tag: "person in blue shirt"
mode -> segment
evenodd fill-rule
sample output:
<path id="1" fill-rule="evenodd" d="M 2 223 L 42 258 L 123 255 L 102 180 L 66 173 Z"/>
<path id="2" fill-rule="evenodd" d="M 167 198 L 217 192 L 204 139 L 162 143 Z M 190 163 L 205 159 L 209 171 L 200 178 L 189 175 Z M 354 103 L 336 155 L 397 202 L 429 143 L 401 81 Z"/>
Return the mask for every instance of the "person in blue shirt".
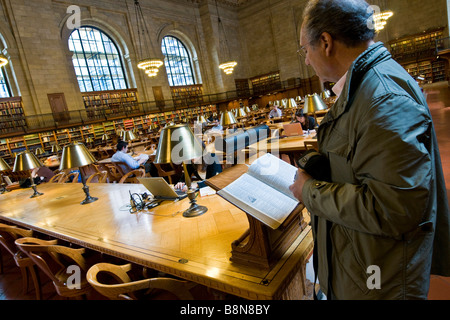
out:
<path id="1" fill-rule="evenodd" d="M 272 109 L 269 113 L 269 118 L 278 118 L 282 116 L 282 112 L 278 107 L 277 105 L 272 105 Z"/>
<path id="2" fill-rule="evenodd" d="M 127 164 L 129 168 L 133 170 L 138 169 L 141 165 L 145 168 L 145 172 L 150 174 L 153 177 L 157 177 L 158 175 L 156 167 L 149 161 L 148 162 L 148 157 L 141 157 L 136 160 L 132 156 L 128 154 L 128 143 L 124 141 L 119 141 L 117 145 L 117 149 L 116 153 L 112 156 L 111 161 L 114 162 L 123 162 Z M 130 170 L 127 168 L 123 168 L 125 173 L 128 173 Z"/>

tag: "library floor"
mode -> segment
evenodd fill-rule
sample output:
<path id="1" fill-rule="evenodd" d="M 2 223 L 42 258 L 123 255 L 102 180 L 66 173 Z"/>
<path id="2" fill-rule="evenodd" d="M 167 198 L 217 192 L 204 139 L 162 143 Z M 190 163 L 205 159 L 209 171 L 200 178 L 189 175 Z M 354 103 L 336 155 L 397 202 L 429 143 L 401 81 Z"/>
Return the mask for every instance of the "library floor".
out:
<path id="1" fill-rule="evenodd" d="M 426 87 L 427 100 L 432 114 L 439 145 L 444 174 L 445 176 L 448 197 L 450 198 L 450 131 L 448 128 L 450 121 L 450 90 L 446 82 L 445 84 L 436 84 Z M 34 290 L 24 295 L 22 291 L 22 281 L 20 272 L 8 254 L 2 248 L 4 267 L 4 272 L 0 276 L 0 300 L 31 300 L 35 299 Z M 450 300 L 450 277 L 445 277 L 431 276 L 429 296 L 429 300 Z M 51 282 L 40 273 L 42 284 L 42 299 L 47 300 L 63 300 L 56 294 Z M 311 263 L 307 264 L 307 278 L 313 281 L 313 273 Z M 105 299 L 97 293 L 88 296 L 88 300 Z"/>

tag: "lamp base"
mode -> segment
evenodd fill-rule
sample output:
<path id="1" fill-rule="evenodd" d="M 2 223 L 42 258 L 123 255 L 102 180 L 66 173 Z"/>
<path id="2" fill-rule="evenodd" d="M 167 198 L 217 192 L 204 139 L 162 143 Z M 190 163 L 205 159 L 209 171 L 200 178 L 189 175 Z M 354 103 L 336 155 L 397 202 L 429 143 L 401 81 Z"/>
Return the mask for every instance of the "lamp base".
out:
<path id="1" fill-rule="evenodd" d="M 33 198 L 43 195 L 43 193 L 38 192 L 36 188 L 36 185 L 33 185 L 31 186 L 34 192 L 33 195 L 30 196 L 30 198 Z"/>
<path id="2" fill-rule="evenodd" d="M 207 207 L 198 205 L 195 200 L 196 194 L 195 196 L 195 191 L 191 190 L 188 190 L 187 195 L 188 193 L 188 197 L 190 200 L 190 206 L 187 210 L 183 212 L 183 217 L 187 217 L 187 218 L 199 216 L 203 214 L 208 211 Z"/>
<path id="3" fill-rule="evenodd" d="M 4 183 L 2 183 L 0 189 L 0 194 L 3 194 L 7 192 L 10 192 L 11 190 L 6 189 L 5 185 L 6 187 L 6 184 Z"/>
<path id="4" fill-rule="evenodd" d="M 89 196 L 85 198 L 81 203 L 82 205 L 94 202 L 98 200 L 98 198 Z"/>
<path id="5" fill-rule="evenodd" d="M 86 195 L 86 197 L 81 203 L 82 205 L 94 202 L 98 200 L 98 198 L 90 196 L 89 192 L 89 188 L 84 181 L 83 186 L 83 188 L 82 188 Z"/>
<path id="6" fill-rule="evenodd" d="M 183 213 L 183 217 L 187 217 L 187 218 L 199 216 L 203 214 L 208 211 L 207 207 L 203 206 L 200 206 L 195 203 L 192 203 L 190 207 L 184 212 Z"/>

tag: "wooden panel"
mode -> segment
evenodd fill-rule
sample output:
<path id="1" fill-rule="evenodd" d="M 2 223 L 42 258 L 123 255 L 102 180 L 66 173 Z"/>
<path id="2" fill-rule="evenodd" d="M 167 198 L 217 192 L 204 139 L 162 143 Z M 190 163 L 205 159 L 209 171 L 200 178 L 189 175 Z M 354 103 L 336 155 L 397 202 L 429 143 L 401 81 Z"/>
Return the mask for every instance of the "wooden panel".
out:
<path id="1" fill-rule="evenodd" d="M 64 93 L 54 93 L 52 94 L 48 94 L 48 98 L 55 122 L 66 122 L 70 119 Z"/>

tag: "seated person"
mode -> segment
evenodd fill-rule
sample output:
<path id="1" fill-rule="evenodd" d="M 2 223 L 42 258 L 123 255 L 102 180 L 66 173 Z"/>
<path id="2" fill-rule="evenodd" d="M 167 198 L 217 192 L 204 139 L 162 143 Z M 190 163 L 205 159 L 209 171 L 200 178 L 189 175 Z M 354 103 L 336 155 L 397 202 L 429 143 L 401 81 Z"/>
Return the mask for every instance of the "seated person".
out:
<path id="1" fill-rule="evenodd" d="M 314 130 L 316 125 L 314 117 L 310 116 L 305 116 L 303 112 L 303 109 L 298 109 L 295 114 L 294 119 L 291 123 L 300 123 L 302 126 L 303 130 Z"/>
<path id="2" fill-rule="evenodd" d="M 215 153 L 207 152 L 203 154 L 202 161 L 206 171 L 206 175 L 205 179 L 209 179 L 217 174 L 222 172 L 222 166 L 218 158 Z M 193 163 L 186 165 L 190 178 L 193 174 L 198 180 L 203 181 L 199 174 L 197 170 L 197 164 Z M 177 189 L 186 192 L 188 187 L 185 184 L 185 178 L 183 173 L 178 183 L 175 185 L 175 189 Z M 202 145 L 204 149 L 206 147 L 204 141 Z M 198 160 L 200 159 L 195 159 Z"/>
<path id="3" fill-rule="evenodd" d="M 209 130 L 219 131 L 223 130 L 223 128 L 221 124 L 220 124 L 218 119 L 214 119 L 213 124 L 215 125 Z"/>
<path id="4" fill-rule="evenodd" d="M 33 179 L 35 185 L 42 183 L 48 182 L 55 174 L 52 170 L 45 166 L 37 168 L 36 168 L 31 171 L 31 176 Z M 27 179 L 21 179 L 19 182 L 21 188 L 27 188 L 31 186 L 31 182 L 30 178 L 25 178 Z"/>
<path id="5" fill-rule="evenodd" d="M 112 156 L 111 161 L 114 162 L 123 162 L 127 164 L 132 170 L 137 169 L 142 165 L 145 169 L 145 172 L 148 173 L 153 177 L 157 177 L 158 173 L 156 167 L 148 160 L 148 156 L 146 157 L 138 156 L 134 158 L 128 154 L 128 143 L 124 141 L 119 141 L 117 144 L 117 149 L 116 153 Z M 127 174 L 130 170 L 126 168 L 122 168 Z"/>
<path id="6" fill-rule="evenodd" d="M 277 105 L 273 105 L 272 108 L 272 109 L 269 113 L 269 118 L 278 118 L 282 116 L 282 112 L 278 107 Z"/>

